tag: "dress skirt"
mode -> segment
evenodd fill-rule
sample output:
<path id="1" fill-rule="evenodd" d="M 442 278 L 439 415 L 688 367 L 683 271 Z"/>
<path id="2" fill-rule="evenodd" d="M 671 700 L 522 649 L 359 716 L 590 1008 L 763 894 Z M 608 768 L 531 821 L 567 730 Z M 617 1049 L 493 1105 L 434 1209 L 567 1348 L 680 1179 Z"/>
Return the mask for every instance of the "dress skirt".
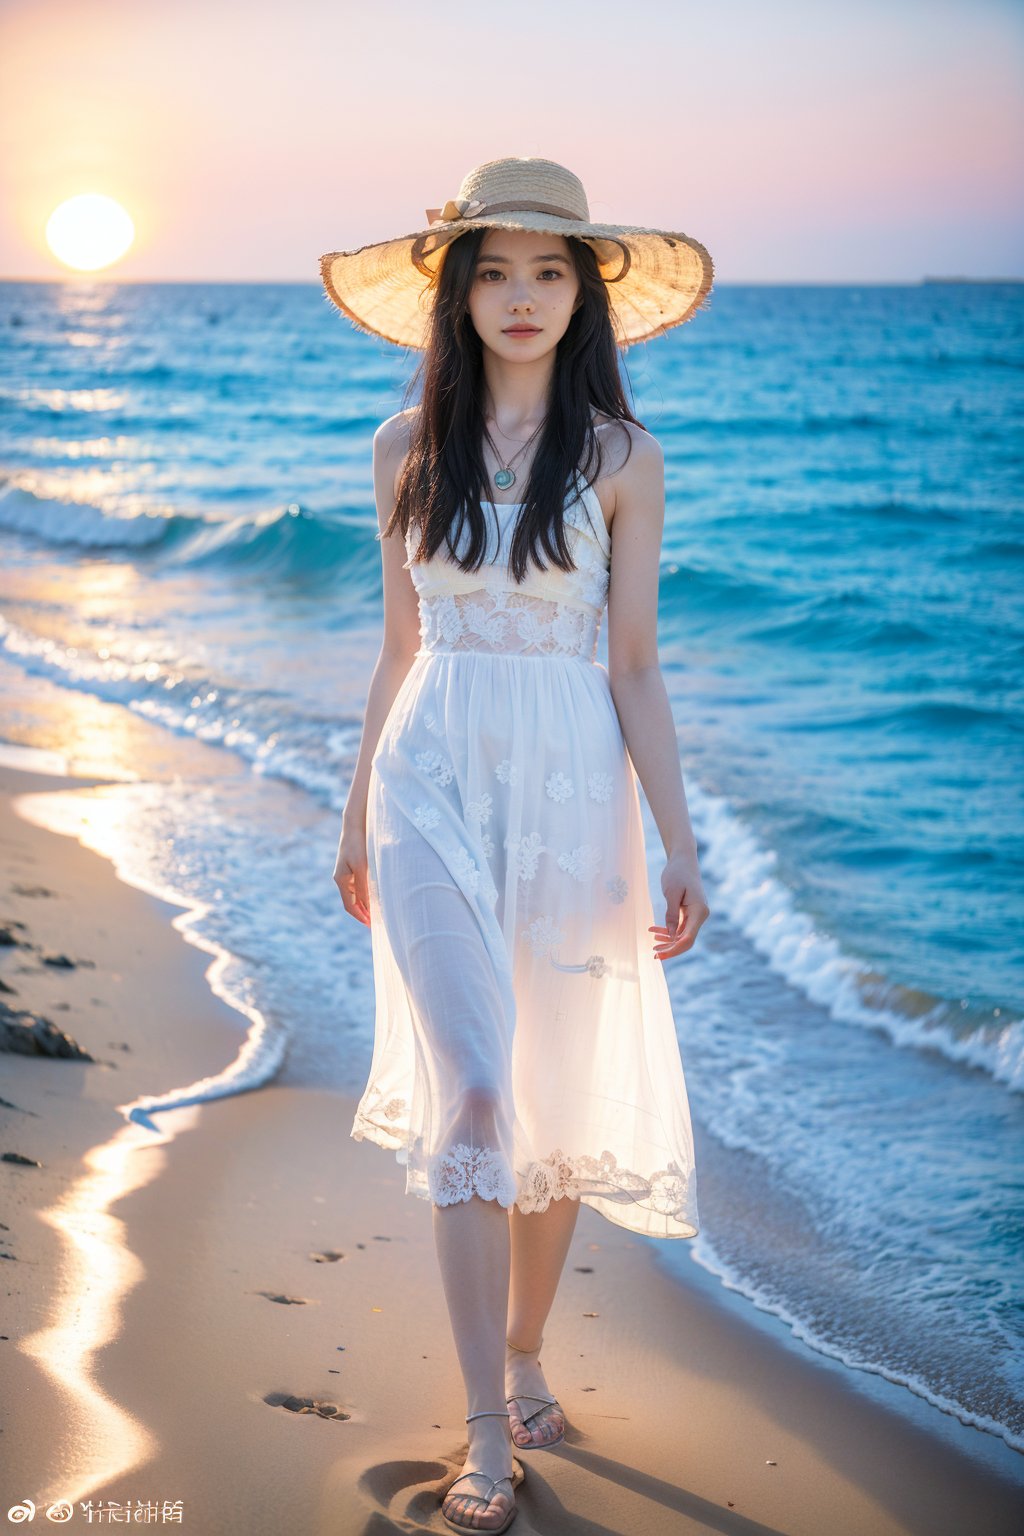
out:
<path id="1" fill-rule="evenodd" d="M 654 956 L 653 914 L 637 785 L 603 665 L 580 657 L 471 651 L 419 652 L 392 705 L 371 763 L 367 816 L 368 891 L 375 990 L 375 1037 L 369 1075 L 350 1134 L 394 1151 L 406 1170 L 406 1191 L 442 1206 L 478 1196 L 529 1213 L 565 1196 L 585 1202 L 620 1227 L 658 1237 L 693 1237 L 698 1229 L 693 1141 L 684 1075 L 663 963 Z"/>

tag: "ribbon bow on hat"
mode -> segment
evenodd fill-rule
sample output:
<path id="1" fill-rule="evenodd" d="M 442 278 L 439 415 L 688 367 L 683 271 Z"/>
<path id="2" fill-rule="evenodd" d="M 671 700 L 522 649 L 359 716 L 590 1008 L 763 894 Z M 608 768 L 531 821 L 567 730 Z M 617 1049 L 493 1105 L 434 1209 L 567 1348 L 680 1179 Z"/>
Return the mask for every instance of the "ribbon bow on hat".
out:
<path id="1" fill-rule="evenodd" d="M 478 199 L 459 198 L 447 200 L 442 208 L 425 209 L 425 213 L 429 225 L 452 221 L 462 218 L 471 218 L 485 209 L 485 203 Z"/>

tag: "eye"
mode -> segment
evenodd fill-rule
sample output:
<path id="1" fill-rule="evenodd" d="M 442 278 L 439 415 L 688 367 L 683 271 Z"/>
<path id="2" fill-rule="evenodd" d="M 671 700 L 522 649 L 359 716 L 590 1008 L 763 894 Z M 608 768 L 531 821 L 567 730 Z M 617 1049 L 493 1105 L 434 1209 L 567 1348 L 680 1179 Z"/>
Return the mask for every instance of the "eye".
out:
<path id="1" fill-rule="evenodd" d="M 478 275 L 481 279 L 485 279 L 495 275 L 500 277 L 504 275 L 499 269 L 481 269 Z M 537 275 L 541 277 L 549 277 L 560 278 L 564 275 L 559 269 L 545 269 Z"/>

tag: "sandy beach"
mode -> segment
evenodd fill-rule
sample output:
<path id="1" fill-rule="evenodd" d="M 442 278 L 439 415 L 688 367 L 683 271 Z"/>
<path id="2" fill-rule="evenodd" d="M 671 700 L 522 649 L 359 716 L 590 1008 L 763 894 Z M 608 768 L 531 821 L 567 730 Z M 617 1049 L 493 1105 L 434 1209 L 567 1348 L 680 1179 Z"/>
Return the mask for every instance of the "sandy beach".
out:
<path id="1" fill-rule="evenodd" d="M 355 1103 L 341 1094 L 273 1085 L 156 1117 L 154 1129 L 128 1122 L 118 1107 L 225 1070 L 243 1047 L 249 1022 L 213 993 L 206 975 L 212 959 L 171 925 L 183 910 L 120 881 L 109 863 L 74 840 L 33 825 L 15 810 L 16 796 L 95 783 L 0 767 L 2 1002 L 48 1020 L 94 1058 L 2 1055 L 3 1423 L 1 1441 L 3 1507 L 70 1500 L 73 1524 L 111 1519 L 114 1505 L 200 1534 L 443 1532 L 437 1495 L 462 1464 L 465 1409 L 432 1241 L 429 1205 L 405 1195 L 401 1168 L 377 1147 L 348 1137 Z M 932 1425 L 889 1410 L 872 1384 L 779 1338 L 783 1329 L 694 1269 L 692 1286 L 669 1277 L 645 1243 L 584 1208 L 546 1337 L 545 1370 L 567 1413 L 567 1442 L 552 1453 L 525 1454 L 515 1530 L 521 1533 L 783 1533 L 787 1536 L 999 1536 L 1024 1529 L 1024 1459 L 996 1439 L 928 1409 Z"/>

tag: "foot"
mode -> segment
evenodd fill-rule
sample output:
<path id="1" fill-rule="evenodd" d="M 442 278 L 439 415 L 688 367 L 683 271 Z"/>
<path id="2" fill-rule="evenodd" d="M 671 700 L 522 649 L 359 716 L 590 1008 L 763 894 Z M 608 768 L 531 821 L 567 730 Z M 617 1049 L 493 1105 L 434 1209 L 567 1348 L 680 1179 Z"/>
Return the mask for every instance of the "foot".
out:
<path id="1" fill-rule="evenodd" d="M 443 1513 L 449 1521 L 471 1531 L 497 1530 L 504 1526 L 515 1503 L 511 1481 L 501 1481 L 489 1491 L 489 1485 L 496 1479 L 511 1479 L 513 1471 L 512 1452 L 507 1420 L 503 1415 L 472 1420 L 467 1426 L 469 1451 L 459 1478 L 442 1502 Z M 479 1474 L 469 1478 L 468 1473 Z"/>
<path id="2" fill-rule="evenodd" d="M 512 1349 L 507 1343 L 505 1377 L 510 1417 L 509 1426 L 515 1446 L 526 1449 L 542 1448 L 562 1439 L 564 1432 L 564 1417 L 558 1402 L 551 1402 L 553 1395 L 548 1388 L 539 1360 L 539 1348 L 530 1352 Z"/>

